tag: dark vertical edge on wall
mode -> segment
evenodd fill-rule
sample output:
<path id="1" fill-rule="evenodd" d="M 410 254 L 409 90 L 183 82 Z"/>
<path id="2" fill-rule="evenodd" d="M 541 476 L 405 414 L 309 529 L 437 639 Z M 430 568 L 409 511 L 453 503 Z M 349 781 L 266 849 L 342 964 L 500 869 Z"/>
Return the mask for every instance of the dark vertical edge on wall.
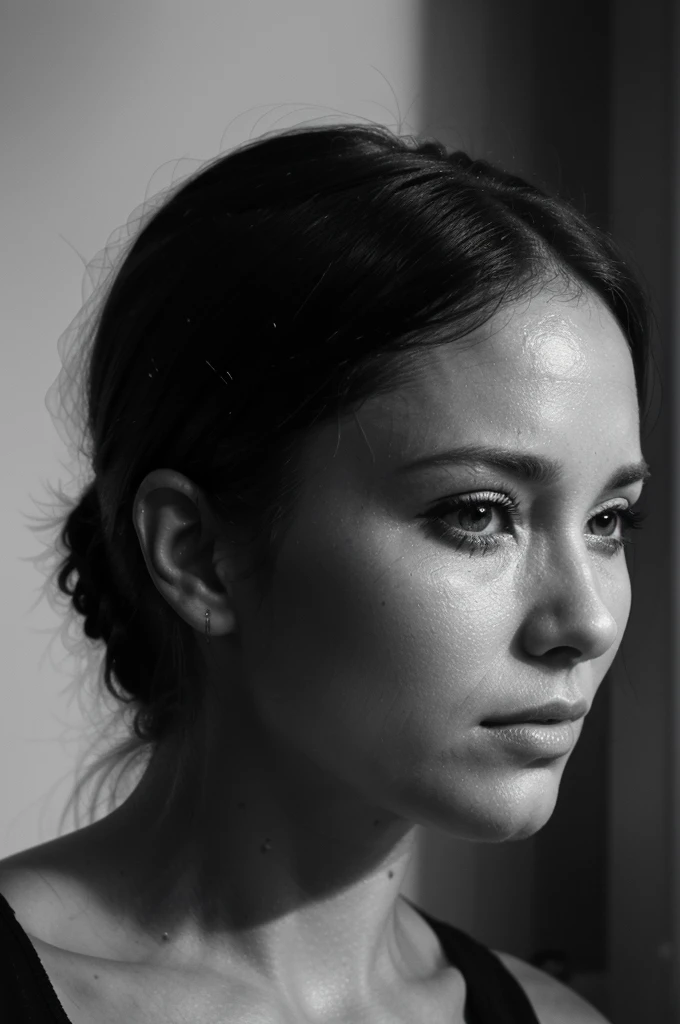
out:
<path id="1" fill-rule="evenodd" d="M 562 4 L 535 3 L 533 119 L 535 136 L 535 173 L 541 182 L 573 203 L 597 225 L 607 228 L 609 213 L 610 110 L 609 105 L 611 6 L 609 0 L 573 0 Z"/>
<path id="2" fill-rule="evenodd" d="M 680 505 L 680 5 L 676 2 L 672 4 L 671 47 L 671 131 L 672 241 L 671 276 L 672 307 L 671 340 L 671 373 L 673 384 L 671 463 L 671 477 L 673 490 L 671 505 L 675 516 Z M 673 705 L 671 746 L 673 761 L 673 781 L 671 794 L 672 836 L 670 865 L 672 898 L 671 953 L 671 987 L 672 1021 L 680 1021 L 680 627 L 680 542 L 677 529 L 674 529 L 672 622 L 674 642 L 671 689 Z"/>
<path id="3" fill-rule="evenodd" d="M 671 782 L 673 657 L 673 560 L 670 553 L 675 529 L 670 477 L 672 408 L 676 397 L 671 369 L 673 216 L 672 125 L 673 0 L 612 0 L 612 28 L 610 225 L 614 235 L 636 262 L 652 295 L 657 320 L 656 343 L 657 378 L 651 414 L 643 433 L 643 450 L 653 469 L 645 498 L 652 515 L 637 542 L 631 560 L 634 605 L 612 687 L 612 732 L 609 816 L 609 920 L 608 935 L 611 982 L 610 1017 L 619 1024 L 676 1021 L 671 1004 L 671 825 L 673 814 Z"/>

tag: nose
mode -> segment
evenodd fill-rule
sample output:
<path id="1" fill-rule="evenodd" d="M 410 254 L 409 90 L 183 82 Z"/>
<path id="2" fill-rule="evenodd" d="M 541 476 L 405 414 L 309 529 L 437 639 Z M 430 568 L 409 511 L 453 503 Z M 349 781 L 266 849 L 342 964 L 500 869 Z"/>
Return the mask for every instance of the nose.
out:
<path id="1" fill-rule="evenodd" d="M 619 631 L 617 622 L 602 596 L 599 576 L 595 570 L 590 553 L 581 551 L 560 560 L 560 564 L 542 568 L 531 589 L 533 594 L 521 631 L 521 639 L 524 650 L 533 657 L 571 662 L 585 661 L 604 656 L 615 642 Z"/>

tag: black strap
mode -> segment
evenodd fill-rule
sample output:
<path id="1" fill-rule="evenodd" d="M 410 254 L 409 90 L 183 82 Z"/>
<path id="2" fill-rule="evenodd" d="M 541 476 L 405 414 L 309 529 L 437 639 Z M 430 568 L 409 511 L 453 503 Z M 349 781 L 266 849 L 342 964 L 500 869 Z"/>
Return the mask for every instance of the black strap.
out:
<path id="1" fill-rule="evenodd" d="M 496 954 L 475 939 L 451 925 L 430 917 L 419 908 L 413 906 L 430 925 L 440 941 L 443 950 L 450 963 L 462 972 L 467 985 L 466 1016 L 469 1024 L 541 1024 L 524 990 L 512 973 L 508 970 Z"/>
<path id="2" fill-rule="evenodd" d="M 71 1024 L 62 1006 L 34 947 L 16 918 L 13 909 L 0 893 L 0 1004 L 4 1012 L 11 1009 L 13 1014 L 2 1018 L 15 1024 Z"/>

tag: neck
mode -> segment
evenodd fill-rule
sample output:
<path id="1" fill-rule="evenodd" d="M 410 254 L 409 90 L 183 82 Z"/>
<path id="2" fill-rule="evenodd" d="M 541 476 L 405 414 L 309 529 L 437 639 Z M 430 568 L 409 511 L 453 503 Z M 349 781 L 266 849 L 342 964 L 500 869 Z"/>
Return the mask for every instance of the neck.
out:
<path id="1" fill-rule="evenodd" d="M 413 827 L 369 802 L 278 745 L 241 709 L 238 715 L 205 714 L 181 763 L 178 742 L 171 740 L 158 750 L 135 793 L 109 820 L 124 874 L 126 893 L 115 895 L 119 906 L 122 898 L 147 936 L 167 937 L 167 947 L 196 952 L 204 963 L 206 946 L 220 962 L 238 962 L 271 978 L 284 979 L 298 994 L 368 989 L 377 976 L 389 984 L 390 977 L 415 978 L 428 974 L 438 954 L 419 945 L 417 916 L 398 896 L 413 848 Z M 173 766 L 181 766 L 173 785 Z"/>

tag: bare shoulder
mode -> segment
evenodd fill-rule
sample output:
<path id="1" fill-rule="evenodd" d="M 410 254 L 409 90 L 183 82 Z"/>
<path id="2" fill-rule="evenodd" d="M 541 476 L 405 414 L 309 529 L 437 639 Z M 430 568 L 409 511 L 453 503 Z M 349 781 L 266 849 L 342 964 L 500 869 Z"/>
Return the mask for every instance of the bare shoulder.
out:
<path id="1" fill-rule="evenodd" d="M 24 930 L 32 936 L 52 942 L 54 931 L 63 930 L 63 920 L 73 914 L 76 890 L 64 851 L 68 844 L 61 838 L 24 850 L 0 860 L 0 893 L 11 906 Z"/>
<path id="2" fill-rule="evenodd" d="M 68 1017 L 75 1024 L 110 1024 L 114 1021 L 138 1021 L 147 1024 L 177 1024 L 188 1021 L 197 1024 L 219 1020 L 285 1023 L 271 994 L 245 974 L 235 971 L 223 975 L 210 968 L 202 969 L 195 964 L 148 962 L 139 952 L 135 939 L 123 934 L 124 947 L 116 948 L 116 936 L 111 937 L 107 919 L 99 915 L 97 901 L 69 876 L 73 861 L 65 844 L 58 839 L 0 860 L 0 891 L 15 912 L 18 921 L 27 934 Z M 111 946 L 114 955 L 106 955 Z"/>
<path id="3" fill-rule="evenodd" d="M 541 1024 L 609 1024 L 606 1018 L 594 1007 L 571 989 L 550 975 L 513 955 L 496 951 L 497 955 L 522 986 L 530 1000 Z"/>
<path id="4" fill-rule="evenodd" d="M 0 892 L 16 912 L 27 910 L 49 891 L 49 882 L 46 876 L 44 860 L 40 848 L 32 848 L 0 860 Z"/>
<path id="5" fill-rule="evenodd" d="M 12 854 L 0 861 L 0 892 L 13 907 L 16 903 L 29 906 L 40 896 L 44 897 L 50 890 L 50 843 Z"/>

